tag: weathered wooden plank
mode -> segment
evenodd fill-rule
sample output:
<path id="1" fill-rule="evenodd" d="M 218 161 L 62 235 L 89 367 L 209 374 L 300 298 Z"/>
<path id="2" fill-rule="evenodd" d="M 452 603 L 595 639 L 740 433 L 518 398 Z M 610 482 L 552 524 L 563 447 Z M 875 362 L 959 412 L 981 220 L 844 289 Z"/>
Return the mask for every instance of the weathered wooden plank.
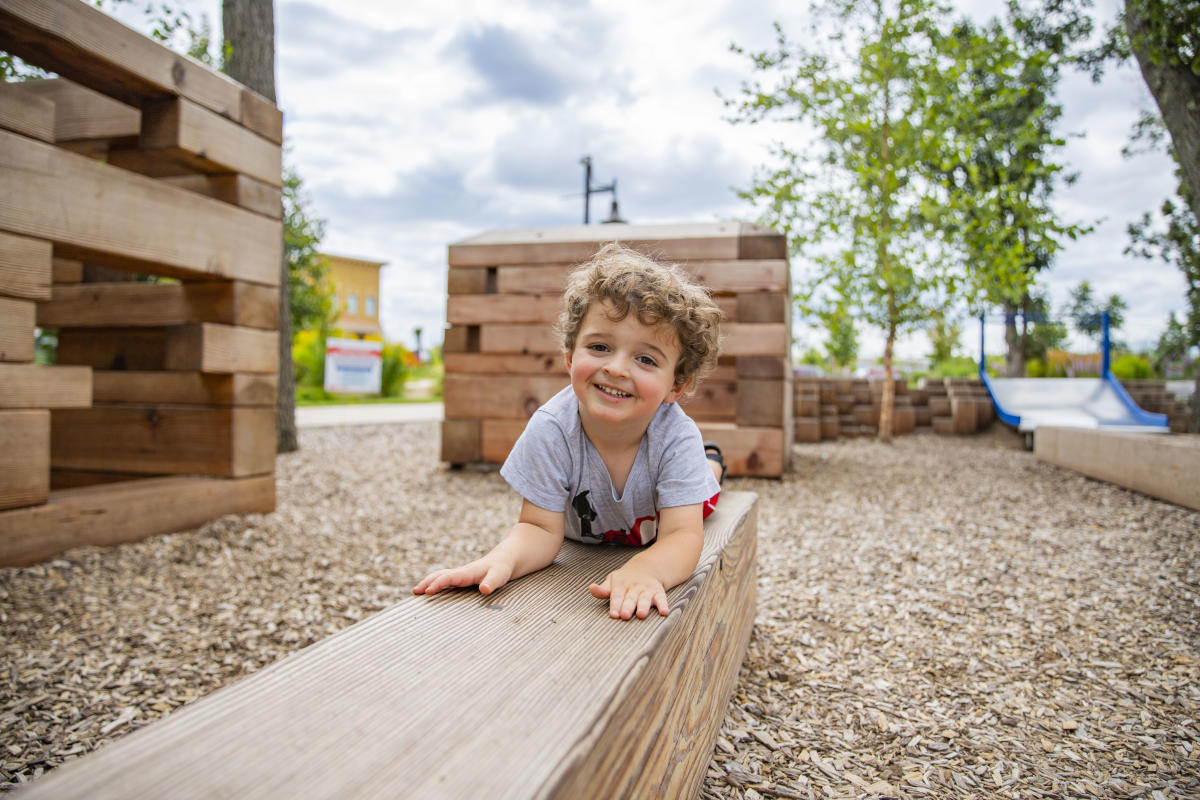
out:
<path id="1" fill-rule="evenodd" d="M 0 297 L 0 362 L 33 362 L 35 349 L 36 307 L 35 301 Z"/>
<path id="2" fill-rule="evenodd" d="M 55 286 L 50 301 L 38 305 L 37 319 L 40 326 L 54 328 L 119 326 L 123 327 L 164 326 L 198 322 L 209 322 L 272 330 L 278 329 L 278 289 L 239 281 L 206 281 L 191 283 L 145 283 L 141 282 L 101 283 Z"/>
<path id="3" fill-rule="evenodd" d="M 282 797 L 314 795 L 410 798 L 526 798 L 693 797 L 698 792 L 748 641 L 755 612 L 756 496 L 727 491 L 706 524 L 704 549 L 694 575 L 668 594 L 673 613 L 627 623 L 607 618 L 607 606 L 586 593 L 588 583 L 628 559 L 630 551 L 566 543 L 554 564 L 485 598 L 470 590 L 409 599 L 81 759 L 63 765 L 28 788 L 29 797 L 77 798 L 193 796 Z"/>
<path id="4" fill-rule="evenodd" d="M 159 328 L 64 328 L 59 332 L 58 363 L 90 366 L 98 370 L 168 370 L 215 373 L 276 373 L 278 369 L 278 332 L 208 323 L 201 323 Z"/>
<path id="5" fill-rule="evenodd" d="M 0 363 L 0 408 L 48 409 L 53 408 L 86 408 L 92 404 L 92 370 L 83 366 L 52 366 L 33 364 Z"/>
<path id="6" fill-rule="evenodd" d="M 785 415 L 790 415 L 792 404 L 789 400 L 790 384 L 784 380 L 763 380 L 742 378 L 737 383 L 735 420 L 739 425 L 754 427 L 783 427 Z"/>
<path id="7" fill-rule="evenodd" d="M 484 463 L 503 464 L 515 443 L 525 428 L 528 420 L 509 420 L 485 419 L 481 422 L 481 459 Z"/>
<path id="8" fill-rule="evenodd" d="M 680 401 L 681 406 L 695 421 L 734 422 L 740 389 L 738 381 L 730 379 L 721 380 L 711 377 L 700 383 L 693 393 Z"/>
<path id="9" fill-rule="evenodd" d="M 273 474 L 237 479 L 186 477 L 153 478 L 52 492 L 44 505 L 0 513 L 0 566 L 19 566 L 32 564 L 74 547 L 85 546 L 110 546 L 139 540 L 155 535 L 190 529 L 226 514 L 269 513 L 275 508 L 275 483 Z"/>
<path id="10" fill-rule="evenodd" d="M 28 81 L 6 85 L 5 91 L 17 92 L 53 103 L 53 141 L 60 144 L 101 140 L 107 146 L 136 144 L 141 128 L 141 115 L 138 109 L 81 85 L 60 78 Z"/>
<path id="11" fill-rule="evenodd" d="M 791 441 L 785 438 L 785 429 L 772 427 L 750 427 L 716 423 L 701 423 L 700 428 L 705 441 L 714 441 L 721 447 L 726 461 L 729 476 L 780 477 L 786 468 L 791 448 Z"/>
<path id="12" fill-rule="evenodd" d="M 754 292 L 738 294 L 736 300 L 735 318 L 738 323 L 789 323 L 791 316 L 791 295 L 780 292 Z"/>
<path id="13" fill-rule="evenodd" d="M 765 291 L 778 292 L 789 292 L 788 261 L 781 260 L 750 260 L 691 261 L 680 264 L 694 280 L 714 292 L 728 292 L 732 293 Z M 498 292 L 504 294 L 561 294 L 573 264 L 556 264 L 500 266 L 496 271 Z M 464 280 L 472 273 L 481 268 L 457 268 L 449 269 L 450 280 Z M 482 293 L 485 289 L 477 289 L 475 293 Z"/>
<path id="14" fill-rule="evenodd" d="M 282 209 L 282 194 L 281 190 L 243 175 L 233 174 L 218 174 L 212 175 L 191 174 L 162 177 L 162 182 L 193 191 L 273 219 L 281 219 Z"/>
<path id="15" fill-rule="evenodd" d="M 790 336 L 790 325 L 786 323 L 772 323 L 762 324 L 737 322 L 722 324 L 722 338 L 721 355 L 744 356 L 754 355 L 781 356 L 789 354 Z"/>
<path id="16" fill-rule="evenodd" d="M 133 371 L 108 371 L 98 370 L 93 373 L 93 398 L 96 403 L 155 403 L 185 405 L 231 406 L 274 406 L 277 398 L 278 376 L 273 374 L 208 374 L 197 372 Z"/>
<path id="17" fill-rule="evenodd" d="M 262 373 L 275 374 L 278 370 L 278 332 L 208 323 L 201 323 L 168 328 L 165 368 L 169 370 L 194 371 L 217 373 Z"/>
<path id="18" fill-rule="evenodd" d="M 78 260 L 54 257 L 51 263 L 51 276 L 53 284 L 82 282 L 84 277 L 84 264 Z"/>
<path id="19" fill-rule="evenodd" d="M 544 228 L 494 230 L 451 244 L 449 250 L 449 266 L 497 266 L 511 264 L 563 263 L 572 264 L 587 260 L 606 242 L 615 241 L 656 258 L 673 261 L 700 260 L 731 260 L 739 258 L 739 222 L 669 225 L 606 225 L 602 230 L 585 225 Z"/>
<path id="20" fill-rule="evenodd" d="M 0 232 L 0 295 L 33 300 L 49 300 L 52 274 L 52 247 L 50 243 L 42 240 Z"/>
<path id="21" fill-rule="evenodd" d="M 236 121 L 277 142 L 282 142 L 282 114 L 274 105 L 234 81 L 138 33 L 93 6 L 73 0 L 0 0 L 0 48 L 75 82 L 136 107 L 154 99 L 183 96 L 215 112 Z"/>
<path id="22" fill-rule="evenodd" d="M 489 293 L 489 284 L 496 272 L 494 268 L 479 267 L 448 269 L 447 284 L 447 295 L 476 295 Z"/>
<path id="23" fill-rule="evenodd" d="M 188 278 L 220 277 L 245 280 L 272 286 L 278 285 L 282 246 L 281 222 L 36 141 L 0 130 L 0 230 L 54 242 L 56 255 L 152 273 Z"/>
<path id="24" fill-rule="evenodd" d="M 275 451 L 275 409 L 254 407 L 208 408 L 148 405 L 98 406 L 88 409 L 53 411 L 51 422 L 52 439 L 51 464 L 57 468 L 126 472 L 153 475 L 193 474 L 226 477 L 241 477 L 273 472 Z"/>
<path id="25" fill-rule="evenodd" d="M 201 172 L 214 173 L 240 173 L 274 187 L 281 187 L 282 152 L 280 144 L 268 140 L 235 122 L 222 117 L 184 98 L 149 101 L 143 108 L 139 147 L 144 150 L 164 152 Z"/>
<path id="26" fill-rule="evenodd" d="M 465 464 L 479 462 L 484 460 L 481 436 L 481 419 L 445 419 L 441 425 L 441 437 L 440 460 L 452 464 Z"/>
<path id="27" fill-rule="evenodd" d="M 450 294 L 447 299 L 447 321 L 451 324 L 526 323 L 554 323 L 563 307 L 562 297 L 557 295 L 532 295 L 481 294 L 477 295 Z"/>
<path id="28" fill-rule="evenodd" d="M 21 84 L 0 82 L 0 128 L 25 136 L 48 142 L 54 142 L 55 109 L 53 103 L 49 100 L 21 90 Z"/>
<path id="29" fill-rule="evenodd" d="M 477 352 L 491 353 L 553 354 L 559 351 L 559 341 L 549 323 L 495 323 L 479 325 L 479 344 Z M 746 323 L 728 322 L 721 325 L 722 337 L 721 354 L 727 356 L 767 355 L 782 356 L 789 352 L 789 325 L 785 323 Z"/>
<path id="30" fill-rule="evenodd" d="M 468 326 L 478 331 L 477 348 L 466 352 L 544 354 L 557 354 L 561 352 L 560 338 L 554 334 L 551 324 L 492 324 L 480 326 Z M 452 327 L 450 331 L 456 330 Z"/>
<path id="31" fill-rule="evenodd" d="M 444 331 L 443 348 L 443 354 L 474 353 L 480 353 L 480 330 L 478 325 L 452 325 Z"/>
<path id="32" fill-rule="evenodd" d="M 565 376 L 551 375 L 525 375 L 513 376 L 493 375 L 479 376 L 455 374 L 445 374 L 443 384 L 444 415 L 446 419 L 528 419 L 543 404 L 569 383 Z"/>
<path id="33" fill-rule="evenodd" d="M 49 494 L 50 412 L 46 410 L 0 410 L 0 510 L 45 503 Z"/>
<path id="34" fill-rule="evenodd" d="M 536 375 L 553 374 L 566 377 L 567 373 L 564 358 L 559 354 L 526 355 L 520 354 L 465 353 L 444 353 L 443 361 L 446 374 L 470 374 L 481 375 L 490 374 L 509 375 L 531 374 Z"/>
<path id="35" fill-rule="evenodd" d="M 742 223 L 739 232 L 739 244 L 738 259 L 785 259 L 788 255 L 787 237 L 769 228 L 753 223 Z"/>

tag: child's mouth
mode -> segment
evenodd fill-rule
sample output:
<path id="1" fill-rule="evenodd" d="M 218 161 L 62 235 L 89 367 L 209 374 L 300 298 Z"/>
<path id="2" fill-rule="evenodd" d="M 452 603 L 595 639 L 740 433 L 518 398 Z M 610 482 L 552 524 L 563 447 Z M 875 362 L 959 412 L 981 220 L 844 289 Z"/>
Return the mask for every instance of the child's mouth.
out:
<path id="1" fill-rule="evenodd" d="M 597 384 L 595 385 L 597 390 L 606 395 L 615 399 L 624 399 L 632 397 L 632 394 L 610 387 Z"/>

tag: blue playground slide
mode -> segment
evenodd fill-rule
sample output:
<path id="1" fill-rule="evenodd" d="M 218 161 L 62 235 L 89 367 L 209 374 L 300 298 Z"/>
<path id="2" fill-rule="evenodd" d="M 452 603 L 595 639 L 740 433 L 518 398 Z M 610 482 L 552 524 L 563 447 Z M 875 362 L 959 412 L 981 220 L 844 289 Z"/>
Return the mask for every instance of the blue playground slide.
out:
<path id="1" fill-rule="evenodd" d="M 1166 433 L 1169 429 L 1167 415 L 1147 412 L 1136 404 L 1110 370 L 1110 346 L 1106 313 L 1103 328 L 1102 378 L 990 378 L 986 372 L 981 319 L 979 376 L 989 392 L 999 419 L 1030 437 L 1040 425 L 1093 428 L 1150 433 Z"/>

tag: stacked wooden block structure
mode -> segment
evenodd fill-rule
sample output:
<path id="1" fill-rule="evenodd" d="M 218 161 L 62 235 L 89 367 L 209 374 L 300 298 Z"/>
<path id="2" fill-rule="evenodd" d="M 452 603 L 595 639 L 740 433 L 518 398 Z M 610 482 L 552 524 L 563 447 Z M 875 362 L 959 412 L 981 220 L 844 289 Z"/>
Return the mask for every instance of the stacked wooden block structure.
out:
<path id="1" fill-rule="evenodd" d="M 614 240 L 661 260 L 678 263 L 710 290 L 724 313 L 722 355 L 718 369 L 683 404 L 707 438 L 722 446 L 731 475 L 779 477 L 787 467 L 792 437 L 792 388 L 789 362 L 791 293 L 785 236 L 748 222 L 651 226 L 616 224 L 491 231 L 450 245 L 444 390 L 445 418 L 442 430 L 441 459 L 452 464 L 502 463 L 533 412 L 568 383 L 563 359 L 552 326 L 560 310 L 563 287 L 571 267 L 589 259 L 604 244 Z"/>
<path id="2" fill-rule="evenodd" d="M 797 377 L 794 381 L 794 440 L 799 443 L 810 443 L 835 439 L 877 435 L 884 384 L 882 380 L 836 377 Z M 995 418 L 994 409 L 985 389 L 979 379 L 920 379 L 917 388 L 910 388 L 903 379 L 897 378 L 894 385 L 893 435 L 909 434 L 921 427 L 931 427 L 938 434 L 970 434 L 984 430 Z"/>
<path id="3" fill-rule="evenodd" d="M 1168 389 L 1164 380 L 1141 379 L 1143 380 L 1121 380 L 1123 386 L 1137 405 L 1148 412 L 1164 414 L 1168 416 L 1169 430 L 1173 433 L 1186 433 L 1191 411 L 1190 402 L 1197 402 L 1195 395 L 1189 400 L 1179 400 Z"/>
<path id="4" fill-rule="evenodd" d="M 62 77 L 0 85 L 0 444 L 0 565 L 30 563 L 75 545 L 114 543 L 190 527 L 223 514 L 273 510 L 279 283 L 282 253 L 281 196 L 282 115 L 271 102 L 193 60 L 180 56 L 79 0 L 0 0 L 0 49 Z M 58 333 L 57 366 L 34 365 L 35 326 Z"/>

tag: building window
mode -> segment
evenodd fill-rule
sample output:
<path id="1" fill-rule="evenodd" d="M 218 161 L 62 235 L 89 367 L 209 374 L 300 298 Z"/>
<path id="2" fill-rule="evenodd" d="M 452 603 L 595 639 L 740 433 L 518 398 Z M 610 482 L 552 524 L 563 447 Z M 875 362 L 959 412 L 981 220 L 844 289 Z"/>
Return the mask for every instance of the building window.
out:
<path id="1" fill-rule="evenodd" d="M 365 312 L 368 317 L 376 317 L 376 298 L 373 296 L 368 296 L 365 301 Z"/>
<path id="2" fill-rule="evenodd" d="M 357 295 L 352 293 L 347 296 L 346 309 L 347 313 L 352 315 L 358 313 L 358 300 Z"/>

